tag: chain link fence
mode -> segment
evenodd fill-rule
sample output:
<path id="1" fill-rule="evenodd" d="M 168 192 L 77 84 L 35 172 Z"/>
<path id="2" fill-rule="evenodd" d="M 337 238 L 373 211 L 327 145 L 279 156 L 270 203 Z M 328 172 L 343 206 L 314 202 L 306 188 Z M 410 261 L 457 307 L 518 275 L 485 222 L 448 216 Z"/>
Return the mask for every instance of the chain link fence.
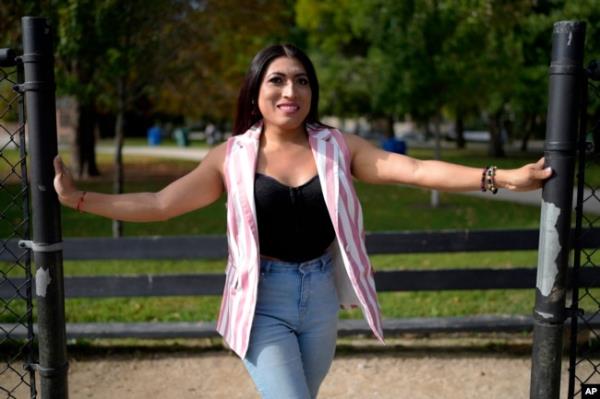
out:
<path id="1" fill-rule="evenodd" d="M 6 298 L 0 297 L 0 398 L 33 398 L 37 397 L 34 370 L 28 366 L 34 364 L 34 352 L 32 282 L 30 252 L 26 250 L 16 249 L 14 245 L 8 246 L 9 242 L 30 239 L 29 192 L 27 175 L 23 95 L 16 92 L 13 87 L 22 81 L 22 67 L 0 67 L 0 256 L 9 261 L 0 261 L 0 288 L 14 293 Z M 18 329 L 27 332 L 27 339 L 14 337 Z"/>
<path id="2" fill-rule="evenodd" d="M 591 129 L 587 130 L 587 123 L 584 110 L 581 123 L 582 127 L 580 135 L 577 180 L 578 190 L 573 265 L 574 284 L 571 308 L 575 316 L 571 319 L 571 332 L 568 399 L 572 399 L 581 397 L 582 384 L 600 384 L 600 330 L 597 326 L 600 318 L 600 290 L 586 287 L 578 277 L 581 269 L 600 268 L 600 248 L 585 248 L 582 244 L 588 234 L 594 234 L 592 229 L 600 227 L 600 215 L 592 213 L 587 210 L 600 201 L 600 177 L 598 172 L 600 168 L 600 119 L 593 122 Z M 596 83 L 589 81 L 587 85 L 589 94 L 600 100 L 600 89 Z"/>

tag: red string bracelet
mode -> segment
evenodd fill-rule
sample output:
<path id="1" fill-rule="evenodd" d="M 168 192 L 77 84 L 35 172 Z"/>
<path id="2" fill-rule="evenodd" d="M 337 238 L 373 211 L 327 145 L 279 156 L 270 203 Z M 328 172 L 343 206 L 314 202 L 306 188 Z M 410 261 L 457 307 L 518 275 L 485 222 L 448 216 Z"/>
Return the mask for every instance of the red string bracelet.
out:
<path id="1" fill-rule="evenodd" d="M 87 193 L 85 190 L 80 197 L 76 206 L 76 210 L 81 213 L 83 213 L 83 212 L 80 208 L 84 201 L 84 199 Z"/>

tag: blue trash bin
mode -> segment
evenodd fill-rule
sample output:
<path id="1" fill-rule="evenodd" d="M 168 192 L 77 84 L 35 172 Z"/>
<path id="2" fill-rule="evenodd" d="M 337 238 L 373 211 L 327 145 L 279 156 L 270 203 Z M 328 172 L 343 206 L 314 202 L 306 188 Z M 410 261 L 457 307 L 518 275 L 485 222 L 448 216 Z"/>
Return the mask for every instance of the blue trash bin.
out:
<path id="1" fill-rule="evenodd" d="M 383 149 L 386 151 L 401 154 L 406 154 L 407 149 L 406 142 L 403 140 L 398 139 L 394 137 L 390 137 L 383 140 L 381 144 Z"/>
<path id="2" fill-rule="evenodd" d="M 156 125 L 150 127 L 147 132 L 148 145 L 153 146 L 160 145 L 162 137 L 162 132 L 160 127 Z"/>

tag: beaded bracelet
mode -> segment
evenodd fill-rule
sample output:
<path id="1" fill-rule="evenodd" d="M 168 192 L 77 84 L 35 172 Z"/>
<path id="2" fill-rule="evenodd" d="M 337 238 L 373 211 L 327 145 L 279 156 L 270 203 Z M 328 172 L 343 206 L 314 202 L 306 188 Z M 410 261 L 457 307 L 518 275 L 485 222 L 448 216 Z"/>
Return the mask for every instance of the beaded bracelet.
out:
<path id="1" fill-rule="evenodd" d="M 485 186 L 487 171 L 489 168 L 489 166 L 486 166 L 483 170 L 481 179 L 480 188 L 482 192 L 486 192 L 486 184 Z"/>
<path id="2" fill-rule="evenodd" d="M 493 194 L 497 194 L 498 190 L 496 183 L 495 178 L 497 167 L 495 166 L 486 166 L 483 170 L 481 179 L 480 188 L 482 192 L 490 191 Z"/>
<path id="3" fill-rule="evenodd" d="M 497 167 L 496 166 L 492 166 L 488 168 L 487 167 L 486 180 L 486 187 L 492 194 L 496 194 L 498 191 L 498 189 L 496 185 L 495 176 Z"/>
<path id="4" fill-rule="evenodd" d="M 81 213 L 83 213 L 83 211 L 81 209 L 81 205 L 83 204 L 85 196 L 86 196 L 87 192 L 85 190 L 80 197 L 76 206 L 76 210 Z"/>

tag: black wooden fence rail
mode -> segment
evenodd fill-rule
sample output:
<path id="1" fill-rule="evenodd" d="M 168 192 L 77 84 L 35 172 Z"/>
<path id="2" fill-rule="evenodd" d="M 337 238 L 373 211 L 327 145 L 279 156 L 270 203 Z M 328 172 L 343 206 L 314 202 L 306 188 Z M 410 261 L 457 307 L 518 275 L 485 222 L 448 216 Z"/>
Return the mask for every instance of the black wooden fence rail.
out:
<path id="1" fill-rule="evenodd" d="M 531 229 L 499 230 L 371 233 L 365 237 L 369 254 L 383 254 L 538 250 L 539 231 Z M 64 258 L 72 260 L 145 259 L 216 259 L 226 257 L 227 245 L 224 236 L 185 236 L 177 237 L 83 238 L 64 239 Z M 110 276 L 65 276 L 65 294 L 67 298 L 82 298 L 221 295 L 225 279 L 222 273 L 199 274 Z M 532 267 L 507 269 L 481 268 L 431 270 L 384 270 L 375 273 L 376 284 L 379 292 L 394 291 L 484 290 L 491 289 L 531 289 L 535 287 L 536 269 Z M 89 323 L 67 324 L 67 335 L 71 338 L 184 338 L 216 336 L 214 323 L 177 323 Z M 529 331 L 532 327 L 531 316 L 500 316 L 484 316 L 389 319 L 384 321 L 384 332 L 388 335 L 408 332 L 515 331 Z M 341 320 L 339 330 L 340 335 L 368 334 L 368 327 L 363 320 Z M 580 270 L 582 283 L 588 287 L 600 287 L 600 270 Z M 588 231 L 584 245 L 588 248 L 600 248 L 600 228 Z M 0 299 L 14 294 L 14 290 L 0 285 Z M 7 245 L 10 252 L 23 251 L 15 240 Z M 2 327 L 13 331 L 15 336 L 20 335 L 20 327 L 3 324 Z M 21 286 L 19 279 L 11 279 L 15 285 Z"/>

